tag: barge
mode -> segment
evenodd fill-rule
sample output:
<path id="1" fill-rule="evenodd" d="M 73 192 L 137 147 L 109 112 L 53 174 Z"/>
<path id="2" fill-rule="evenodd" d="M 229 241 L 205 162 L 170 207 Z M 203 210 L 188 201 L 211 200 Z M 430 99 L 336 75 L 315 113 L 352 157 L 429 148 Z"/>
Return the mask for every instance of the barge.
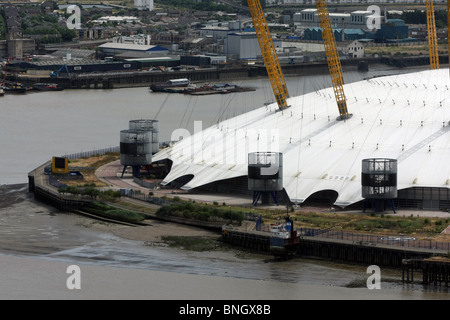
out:
<path id="1" fill-rule="evenodd" d="M 18 82 L 6 81 L 4 81 L 4 82 L 0 84 L 1 88 L 3 89 L 5 93 L 24 93 L 27 91 L 27 87 L 22 84 Z"/>
<path id="2" fill-rule="evenodd" d="M 190 84 L 190 80 L 186 78 L 182 78 L 180 79 L 173 79 L 166 81 L 168 82 L 161 83 L 157 83 L 150 85 L 149 89 L 153 92 L 177 92 L 181 89 L 178 88 L 185 88 L 189 86 Z"/>
<path id="3" fill-rule="evenodd" d="M 196 95 L 224 94 L 238 92 L 243 92 L 254 91 L 257 89 L 245 87 L 241 87 L 237 85 L 231 84 L 216 84 L 212 85 L 206 84 L 199 87 L 189 87 L 185 89 L 185 94 Z"/>

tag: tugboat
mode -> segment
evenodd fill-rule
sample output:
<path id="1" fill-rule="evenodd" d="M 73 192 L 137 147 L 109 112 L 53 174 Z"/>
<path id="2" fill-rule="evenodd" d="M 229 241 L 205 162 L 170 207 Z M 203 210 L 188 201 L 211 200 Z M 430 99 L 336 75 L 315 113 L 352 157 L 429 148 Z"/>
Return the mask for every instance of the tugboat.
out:
<path id="1" fill-rule="evenodd" d="M 292 219 L 288 216 L 287 216 L 284 223 L 276 224 L 272 224 L 271 226 L 270 247 L 270 251 L 274 256 L 287 258 L 288 257 L 296 254 L 300 242 L 300 238 L 297 234 L 297 232 L 294 228 L 294 224 Z"/>
<path id="2" fill-rule="evenodd" d="M 55 83 L 37 83 L 33 85 L 33 87 L 34 89 L 40 91 L 60 91 L 65 90 L 57 84 Z"/>

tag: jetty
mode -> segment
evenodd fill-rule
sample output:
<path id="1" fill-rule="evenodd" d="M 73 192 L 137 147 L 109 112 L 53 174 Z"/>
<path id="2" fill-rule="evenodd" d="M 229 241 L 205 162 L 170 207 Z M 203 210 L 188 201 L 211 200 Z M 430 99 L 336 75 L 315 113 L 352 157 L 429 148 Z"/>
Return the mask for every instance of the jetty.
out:
<path id="1" fill-rule="evenodd" d="M 366 265 L 374 265 L 402 270 L 404 283 L 411 283 L 414 279 L 413 272 L 421 274 L 424 284 L 444 286 L 449 287 L 450 258 L 449 260 L 450 243 L 415 239 L 411 237 L 386 237 L 378 235 L 364 234 L 326 229 L 298 228 L 295 233 L 296 241 L 288 241 L 289 249 L 285 251 L 284 259 L 294 256 L 306 258 L 322 259 L 345 263 L 350 263 Z M 238 246 L 258 252 L 270 254 L 277 258 L 283 257 L 278 246 L 274 252 L 273 242 L 273 235 L 267 225 L 261 225 L 257 227 L 258 223 L 246 220 L 241 226 L 223 225 L 222 230 L 222 241 L 231 245 Z"/>

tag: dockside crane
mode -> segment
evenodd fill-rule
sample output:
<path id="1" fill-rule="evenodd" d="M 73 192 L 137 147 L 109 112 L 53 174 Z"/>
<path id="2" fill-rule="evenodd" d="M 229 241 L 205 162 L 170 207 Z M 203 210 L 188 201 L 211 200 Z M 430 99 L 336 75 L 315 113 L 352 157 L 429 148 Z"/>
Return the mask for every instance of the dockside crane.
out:
<path id="1" fill-rule="evenodd" d="M 342 69 L 332 28 L 331 22 L 325 0 L 315 0 L 322 34 L 327 60 L 327 62 L 336 99 L 340 116 L 339 115 L 338 120 L 342 120 L 349 119 L 351 116 L 348 111 L 343 85 L 343 78 Z"/>
<path id="2" fill-rule="evenodd" d="M 248 0 L 248 4 L 250 11 L 253 23 L 261 50 L 268 75 L 279 109 L 282 110 L 288 108 L 287 101 L 289 97 L 288 91 L 275 49 L 262 8 L 259 0 Z"/>
<path id="3" fill-rule="evenodd" d="M 435 15 L 433 5 L 433 0 L 426 0 L 427 22 L 428 40 L 430 60 L 430 65 L 431 69 L 439 69 L 439 62 L 438 49 L 436 29 L 435 19 Z M 447 2 L 447 10 L 449 7 L 448 0 Z"/>
<path id="4" fill-rule="evenodd" d="M 70 77 L 70 75 L 67 65 L 64 65 L 60 67 L 57 71 L 50 74 L 51 77 L 58 77 L 61 71 L 64 70 L 66 71 L 67 75 L 69 75 Z"/>

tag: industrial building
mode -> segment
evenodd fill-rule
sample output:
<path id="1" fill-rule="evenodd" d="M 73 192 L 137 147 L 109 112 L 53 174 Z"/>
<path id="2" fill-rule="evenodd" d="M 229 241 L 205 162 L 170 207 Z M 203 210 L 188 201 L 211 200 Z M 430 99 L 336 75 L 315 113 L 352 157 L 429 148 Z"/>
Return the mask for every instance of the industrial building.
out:
<path id="1" fill-rule="evenodd" d="M 333 28 L 335 39 L 339 42 L 345 40 L 356 40 L 366 38 L 366 33 L 361 29 L 351 29 Z M 320 27 L 310 27 L 305 30 L 303 34 L 303 39 L 306 40 L 318 41 L 322 41 L 322 35 Z"/>
<path id="2" fill-rule="evenodd" d="M 256 33 L 257 32 L 236 32 L 227 34 L 225 44 L 225 54 L 238 57 L 240 59 L 250 60 L 251 59 L 256 59 L 261 56 L 261 51 Z M 282 48 L 282 41 L 279 39 L 274 39 L 273 41 L 275 48 Z"/>
<path id="3" fill-rule="evenodd" d="M 372 12 L 359 10 L 348 13 L 330 13 L 329 18 L 335 34 L 336 41 L 342 41 L 342 39 L 349 40 L 369 39 L 380 42 L 393 39 L 407 39 L 409 36 L 409 28 L 402 19 L 389 19 L 385 16 L 375 16 Z M 322 41 L 322 38 L 319 23 L 318 13 L 317 9 L 305 9 L 300 12 L 294 14 L 293 19 L 298 28 L 303 29 L 303 36 L 305 40 L 309 40 Z M 379 20 L 379 26 L 373 29 L 373 19 Z"/>
<path id="4" fill-rule="evenodd" d="M 42 72 L 46 71 L 49 74 L 54 73 L 54 75 L 62 75 L 66 76 L 77 73 L 96 72 L 121 71 L 132 71 L 141 68 L 141 64 L 136 61 L 101 61 L 94 59 L 50 59 L 52 60 L 34 61 L 26 61 L 18 60 L 9 62 L 10 69 L 39 70 Z"/>
<path id="5" fill-rule="evenodd" d="M 340 27 L 344 24 L 346 27 L 359 29 L 367 29 L 369 19 L 373 19 L 373 13 L 369 11 L 364 11 L 360 10 L 358 11 L 354 11 L 350 13 L 329 13 L 330 21 L 332 24 L 332 26 L 338 26 Z M 309 9 L 305 9 L 298 13 L 295 13 L 293 17 L 294 23 L 300 23 L 307 26 L 319 26 L 318 10 L 313 8 Z M 378 18 L 382 18 L 380 15 Z"/>
<path id="6" fill-rule="evenodd" d="M 154 1 L 152 0 L 134 0 L 134 7 L 139 10 L 146 10 L 153 11 L 154 9 Z"/>
<path id="7" fill-rule="evenodd" d="M 359 40 L 366 39 L 379 42 L 385 42 L 389 40 L 398 40 L 402 39 L 407 40 L 409 36 L 409 27 L 400 19 L 389 19 L 380 26 L 381 27 L 374 32 L 362 29 L 338 28 L 333 28 L 336 41 L 349 40 Z M 320 27 L 309 27 L 304 30 L 303 35 L 304 40 L 322 41 L 322 35 Z"/>
<path id="8" fill-rule="evenodd" d="M 233 32 L 246 31 L 250 31 L 243 28 L 242 22 L 238 21 L 230 21 L 225 23 L 220 23 L 220 25 L 211 24 L 204 27 L 200 29 L 200 37 L 211 37 L 215 41 L 225 40 L 228 34 Z"/>
<path id="9" fill-rule="evenodd" d="M 142 58 L 136 57 L 138 58 L 127 58 L 123 60 L 126 62 L 137 62 L 140 69 L 144 68 L 161 67 L 166 67 L 164 68 L 173 67 L 180 67 L 180 56 L 165 55 L 163 56 L 154 56 Z M 116 59 L 117 58 L 121 59 L 122 55 L 116 55 Z M 129 57 L 128 53 L 124 54 Z"/>
<path id="10" fill-rule="evenodd" d="M 248 171 L 247 154 L 254 152 L 278 152 L 283 154 L 283 189 L 286 197 L 292 202 L 298 204 L 319 199 L 343 208 L 362 203 L 362 163 L 364 159 L 395 159 L 398 168 L 397 179 L 398 196 L 396 200 L 398 206 L 425 209 L 450 209 L 450 151 L 448 147 L 450 142 L 450 118 L 448 90 L 448 69 L 439 69 L 406 74 L 380 77 L 344 85 L 350 118 L 337 122 L 338 111 L 332 87 L 288 99 L 289 108 L 279 110 L 277 104 L 272 104 L 219 123 L 182 140 L 171 147 L 161 151 L 153 157 L 153 161 L 169 161 L 172 168 L 161 184 L 179 183 L 185 191 L 208 187 L 219 191 L 218 186 L 228 185 L 228 192 L 248 189 L 247 183 Z"/>
<path id="11" fill-rule="evenodd" d="M 149 56 L 153 54 L 164 55 L 162 54 L 166 54 L 170 51 L 163 47 L 152 45 L 135 44 L 121 43 L 109 42 L 111 43 L 106 43 L 99 46 L 100 50 L 105 54 L 113 56 L 117 54 L 128 53 L 137 53 Z"/>

